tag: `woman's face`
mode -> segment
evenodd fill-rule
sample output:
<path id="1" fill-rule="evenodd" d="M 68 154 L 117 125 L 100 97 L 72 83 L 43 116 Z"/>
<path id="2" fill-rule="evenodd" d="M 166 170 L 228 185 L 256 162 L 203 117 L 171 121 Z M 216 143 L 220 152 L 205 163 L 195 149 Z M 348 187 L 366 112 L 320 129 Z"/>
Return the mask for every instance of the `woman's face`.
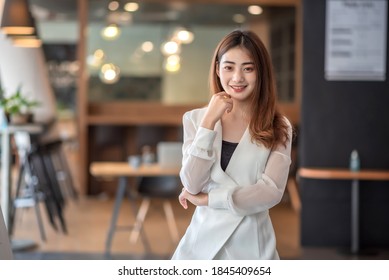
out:
<path id="1" fill-rule="evenodd" d="M 236 47 L 227 51 L 222 57 L 217 67 L 217 73 L 219 77 L 224 90 L 227 93 L 234 99 L 238 101 L 247 101 L 249 96 L 251 95 L 254 89 L 258 75 L 257 74 L 254 66 L 254 62 L 251 57 L 246 50 L 240 47 Z"/>

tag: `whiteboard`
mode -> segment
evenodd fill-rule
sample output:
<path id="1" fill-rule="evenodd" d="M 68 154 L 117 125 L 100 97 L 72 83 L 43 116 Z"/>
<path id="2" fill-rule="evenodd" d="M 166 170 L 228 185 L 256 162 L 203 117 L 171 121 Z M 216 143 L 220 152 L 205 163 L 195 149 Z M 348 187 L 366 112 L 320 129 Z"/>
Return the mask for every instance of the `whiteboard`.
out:
<path id="1" fill-rule="evenodd" d="M 325 50 L 325 78 L 328 80 L 367 80 L 384 81 L 386 77 L 387 19 L 387 0 L 326 0 Z"/>

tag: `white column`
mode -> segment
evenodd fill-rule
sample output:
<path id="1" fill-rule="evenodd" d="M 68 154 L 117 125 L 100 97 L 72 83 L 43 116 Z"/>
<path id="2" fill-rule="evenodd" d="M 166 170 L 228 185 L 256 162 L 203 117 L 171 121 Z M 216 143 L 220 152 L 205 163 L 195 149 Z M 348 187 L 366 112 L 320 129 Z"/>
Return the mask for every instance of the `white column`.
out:
<path id="1" fill-rule="evenodd" d="M 35 121 L 45 123 L 56 118 L 56 104 L 55 97 L 50 84 L 42 48 L 22 48 L 13 46 L 10 39 L 0 32 L 0 72 L 1 86 L 7 96 L 15 92 L 20 84 L 22 87 L 22 94 L 31 99 L 37 100 L 40 104 L 37 108 L 33 108 L 34 117 Z M 4 219 L 7 226 L 8 224 L 9 215 L 8 211 L 10 186 L 12 186 L 12 180 L 10 172 L 11 167 L 10 164 L 9 138 L 3 130 L 2 149 L 1 183 L 0 187 L 1 192 L 1 206 L 4 213 Z"/>
<path id="2" fill-rule="evenodd" d="M 13 255 L 9 238 L 8 233 L 6 227 L 4 223 L 3 216 L 0 207 L 0 260 L 9 260 L 13 259 Z"/>

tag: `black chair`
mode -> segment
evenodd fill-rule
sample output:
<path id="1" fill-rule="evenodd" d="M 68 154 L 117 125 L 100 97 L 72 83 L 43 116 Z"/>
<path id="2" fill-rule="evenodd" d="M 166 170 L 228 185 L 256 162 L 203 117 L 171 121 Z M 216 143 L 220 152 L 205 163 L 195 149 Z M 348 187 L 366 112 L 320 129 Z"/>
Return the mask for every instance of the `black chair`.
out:
<path id="1" fill-rule="evenodd" d="M 55 172 L 51 159 L 49 152 L 50 151 L 43 147 L 37 147 L 32 150 L 28 156 L 29 164 L 32 173 L 37 179 L 38 185 L 41 191 L 44 195 L 43 197 L 50 223 L 55 230 L 59 229 L 57 228 L 57 222 L 59 222 L 63 233 L 67 233 L 67 228 L 64 216 L 65 199 L 62 193 L 58 182 L 52 174 L 55 174 Z"/>
<path id="2" fill-rule="evenodd" d="M 19 171 L 14 198 L 10 208 L 10 215 L 9 234 L 12 235 L 14 230 L 15 219 L 16 213 L 16 209 L 21 208 L 29 208 L 34 207 L 42 241 L 46 241 L 46 236 L 41 215 L 39 206 L 40 202 L 44 200 L 44 195 L 39 186 L 37 178 L 32 172 L 30 163 L 31 157 L 30 155 L 31 149 L 30 141 L 28 133 L 20 132 L 15 134 L 15 141 L 17 145 L 19 158 Z"/>
<path id="3" fill-rule="evenodd" d="M 74 144 L 74 138 L 67 136 L 65 137 L 60 135 L 60 129 L 57 121 L 54 119 L 44 124 L 44 131 L 39 135 L 32 137 L 31 142 L 34 145 L 48 158 L 45 160 L 52 172 L 47 175 L 51 176 L 50 180 L 55 182 L 59 186 L 64 198 L 70 197 L 74 200 L 78 200 L 78 194 L 74 184 L 70 168 L 67 161 L 66 155 L 64 154 L 66 147 Z"/>
<path id="4" fill-rule="evenodd" d="M 42 240 L 46 242 L 46 238 L 39 210 L 39 203 L 42 202 L 44 203 L 49 221 L 54 230 L 58 231 L 58 221 L 63 233 L 67 233 L 67 227 L 63 213 L 66 201 L 56 175 L 57 171 L 53 163 L 52 157 L 53 149 L 57 147 L 54 145 L 36 145 L 38 144 L 25 145 L 25 149 L 22 149 L 22 141 L 18 140 L 20 157 L 20 164 L 19 173 L 16 191 L 10 213 L 10 234 L 12 234 L 14 229 L 14 222 L 17 208 L 35 207 L 37 218 Z"/>
<path id="5" fill-rule="evenodd" d="M 171 238 L 174 243 L 178 243 L 179 237 L 178 230 L 170 200 L 172 198 L 176 199 L 182 187 L 181 183 L 178 177 L 174 176 L 157 176 L 153 177 L 143 177 L 140 181 L 138 187 L 138 192 L 142 199 L 141 204 L 137 213 L 135 223 L 132 231 L 130 235 L 130 242 L 135 243 L 139 237 L 139 233 L 143 230 L 143 225 L 150 206 L 151 201 L 154 199 L 162 199 L 163 203 L 163 207 L 165 215 Z"/>
<path id="6" fill-rule="evenodd" d="M 41 150 L 44 151 L 47 158 L 48 163 L 48 167 L 50 170 L 49 176 L 51 176 L 51 180 L 56 182 L 57 186 L 58 184 L 64 198 L 69 197 L 73 199 L 78 199 L 78 194 L 74 186 L 74 182 L 65 156 L 63 152 L 63 147 L 64 143 L 61 139 L 57 139 L 48 142 L 38 143 Z"/>

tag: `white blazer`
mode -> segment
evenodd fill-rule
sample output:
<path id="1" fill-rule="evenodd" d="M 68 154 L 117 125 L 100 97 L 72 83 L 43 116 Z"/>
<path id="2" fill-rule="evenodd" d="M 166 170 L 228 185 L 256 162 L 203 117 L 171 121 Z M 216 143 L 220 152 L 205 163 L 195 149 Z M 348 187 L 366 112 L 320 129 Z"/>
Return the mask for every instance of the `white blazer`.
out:
<path id="1" fill-rule="evenodd" d="M 275 205 L 279 203 L 283 195 L 289 171 L 292 133 L 292 129 L 289 122 L 289 140 L 285 148 L 283 145 L 272 150 L 252 142 L 248 127 L 247 128 L 230 160 L 225 172 L 221 168 L 220 162 L 222 141 L 222 127 L 220 121 L 216 124 L 214 131 L 199 126 L 206 108 L 192 110 L 184 114 L 183 121 L 184 130 L 183 163 L 180 175 L 184 187 L 191 193 L 207 192 L 209 196 L 209 205 L 197 207 L 190 223 L 174 254 L 172 259 L 278 259 L 275 236 L 268 210 Z"/>

